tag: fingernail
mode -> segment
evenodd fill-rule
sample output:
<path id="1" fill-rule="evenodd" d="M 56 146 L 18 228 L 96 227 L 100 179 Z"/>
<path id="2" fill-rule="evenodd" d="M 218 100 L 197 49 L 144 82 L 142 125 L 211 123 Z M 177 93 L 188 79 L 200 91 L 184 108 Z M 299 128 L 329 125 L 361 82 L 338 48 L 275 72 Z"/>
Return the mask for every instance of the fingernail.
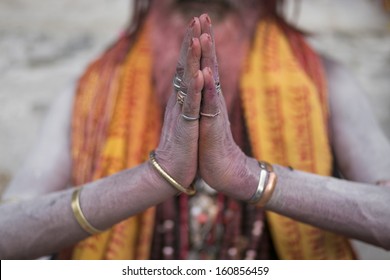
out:
<path id="1" fill-rule="evenodd" d="M 190 43 L 190 47 L 192 47 L 194 43 L 195 38 L 192 38 Z"/>
<path id="2" fill-rule="evenodd" d="M 206 69 L 211 76 L 212 74 L 212 72 L 210 67 L 207 67 Z"/>
<path id="3" fill-rule="evenodd" d="M 206 34 L 207 39 L 210 41 L 211 41 L 211 36 L 208 34 Z"/>
<path id="4" fill-rule="evenodd" d="M 198 78 L 199 74 L 199 71 L 196 71 L 195 75 L 194 73 L 194 78 Z"/>
<path id="5" fill-rule="evenodd" d="M 190 22 L 190 27 L 193 27 L 195 23 L 196 22 L 195 17 L 193 17 L 191 23 Z"/>
<path id="6" fill-rule="evenodd" d="M 206 14 L 206 21 L 210 24 L 211 24 L 211 20 L 209 16 Z"/>

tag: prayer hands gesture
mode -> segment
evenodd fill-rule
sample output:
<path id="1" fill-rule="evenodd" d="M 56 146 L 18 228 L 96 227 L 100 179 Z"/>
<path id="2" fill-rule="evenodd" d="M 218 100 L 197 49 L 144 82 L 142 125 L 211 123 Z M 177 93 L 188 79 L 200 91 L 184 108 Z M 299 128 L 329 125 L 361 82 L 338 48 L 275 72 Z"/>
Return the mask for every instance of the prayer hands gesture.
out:
<path id="1" fill-rule="evenodd" d="M 176 70 L 176 75 L 173 81 L 174 92 L 170 98 L 166 110 L 162 135 L 156 153 L 156 160 L 166 172 L 180 184 L 186 187 L 190 185 L 198 175 L 209 185 L 216 190 L 224 193 L 234 198 L 245 200 L 251 197 L 257 186 L 259 170 L 257 161 L 246 156 L 236 144 L 233 139 L 228 118 L 228 114 L 220 84 L 213 32 L 210 18 L 204 14 L 198 18 L 194 18 L 188 28 L 181 48 L 179 60 Z"/>

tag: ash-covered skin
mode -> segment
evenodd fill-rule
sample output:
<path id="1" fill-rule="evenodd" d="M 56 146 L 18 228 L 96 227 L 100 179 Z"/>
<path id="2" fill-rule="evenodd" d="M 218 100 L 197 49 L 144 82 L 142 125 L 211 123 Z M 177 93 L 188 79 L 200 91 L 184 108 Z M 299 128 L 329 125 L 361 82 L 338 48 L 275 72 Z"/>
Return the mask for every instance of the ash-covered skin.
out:
<path id="1" fill-rule="evenodd" d="M 214 187 L 238 199 L 248 199 L 255 189 L 246 186 L 258 183 L 259 170 L 252 169 L 248 161 L 257 165 L 253 159 L 247 157 L 243 160 L 240 153 L 229 153 L 231 149 L 238 150 L 232 144 L 227 113 L 238 99 L 238 81 L 241 64 L 248 51 L 253 31 L 259 16 L 254 1 L 228 1 L 237 5 L 237 9 L 226 7 L 219 1 L 196 1 L 154 0 L 151 7 L 153 56 L 155 64 L 153 75 L 159 96 L 167 106 L 164 126 L 187 125 L 176 130 L 164 130 L 160 140 L 169 149 L 176 163 L 168 167 L 182 166 L 183 161 L 192 166 L 191 173 L 198 164 L 208 170 L 207 162 L 219 146 L 227 148 L 221 152 L 244 165 L 238 171 L 246 173 L 245 178 L 252 178 L 248 174 L 255 174 L 255 183 L 243 180 L 232 184 L 244 184 L 237 189 L 229 189 L 216 165 L 214 183 L 205 170 L 201 175 Z M 361 92 L 354 81 L 337 65 L 325 62 L 328 76 L 331 118 L 332 144 L 342 172 L 348 180 L 354 180 L 360 183 L 289 170 L 283 167 L 275 166 L 278 182 L 274 193 L 266 207 L 272 211 L 385 248 L 390 249 L 390 191 L 387 187 L 373 185 L 378 181 L 388 181 L 390 176 L 390 143 L 381 131 Z M 71 95 L 67 95 L 55 105 L 41 134 L 41 140 L 22 169 L 12 181 L 3 198 L 30 197 L 28 201 L 0 205 L 0 258 L 33 258 L 58 251 L 67 246 L 85 238 L 87 235 L 76 222 L 70 206 L 72 190 L 67 189 L 71 174 L 70 139 L 70 126 L 72 102 Z M 122 220 L 174 196 L 176 192 L 147 162 L 133 168 L 85 185 L 80 198 L 83 211 L 88 221 L 97 228 L 105 229 Z M 199 124 L 183 122 L 180 113 L 195 114 L 199 109 L 199 95 L 194 93 L 191 104 L 187 103 L 183 112 L 169 96 L 173 96 L 172 82 L 187 24 L 190 20 L 182 7 L 191 3 L 210 13 L 222 13 L 214 20 L 215 42 L 218 59 L 219 71 L 210 75 L 208 68 L 203 69 L 205 63 L 192 61 L 194 65 L 200 63 L 202 69 L 193 74 L 192 92 L 203 90 L 202 109 L 212 114 L 218 107 L 222 113 L 213 124 L 211 118 L 200 124 L 199 130 L 193 129 Z M 179 139 L 179 143 L 194 142 L 199 137 L 199 163 L 196 158 L 193 144 L 190 154 L 180 153 L 184 147 L 164 142 L 168 139 Z M 219 73 L 226 104 L 214 102 L 217 98 L 213 89 L 213 78 Z M 167 169 L 178 181 L 187 180 L 180 169 Z M 243 178 L 228 168 L 225 175 Z M 199 50 L 200 38 L 194 44 L 194 50 Z M 228 146 L 219 145 L 221 139 L 227 140 Z M 181 63 L 191 58 L 180 58 Z M 48 151 L 57 151 L 48 156 Z M 207 144 L 210 139 L 218 139 Z M 211 161 L 210 166 L 217 164 Z"/>
<path id="2" fill-rule="evenodd" d="M 204 13 L 199 19 L 202 26 L 202 34 L 199 38 L 202 46 L 202 52 L 200 64 L 200 68 L 207 77 L 206 67 L 212 68 L 211 75 L 214 81 L 220 81 L 224 97 L 213 98 L 213 94 L 206 94 L 212 90 L 206 77 L 201 110 L 211 114 L 220 110 L 222 114 L 216 118 L 203 118 L 200 123 L 199 160 L 203 162 L 199 166 L 199 173 L 216 189 L 241 199 L 249 198 L 257 185 L 258 169 L 257 162 L 253 159 L 247 158 L 233 140 L 229 119 L 229 112 L 234 104 L 239 102 L 239 78 L 243 61 L 248 51 L 251 38 L 259 18 L 259 12 L 252 12 L 245 9 L 246 18 L 242 13 L 244 10 L 232 10 L 226 13 L 223 19 L 211 27 L 211 18 Z M 172 94 L 172 81 L 175 71 L 179 73 L 185 62 L 183 58 L 185 54 L 180 49 L 181 42 L 183 37 L 182 32 L 185 21 L 184 16 L 176 9 L 170 9 L 170 4 L 176 3 L 168 0 L 156 2 L 152 9 L 151 20 L 157 28 L 152 30 L 152 44 L 155 64 L 154 71 L 155 88 L 160 99 L 165 100 Z M 162 149 L 159 154 L 167 155 L 160 159 L 165 162 L 168 169 L 174 169 L 169 165 L 173 164 L 168 155 Z M 210 109 L 206 108 L 210 102 L 222 103 Z M 179 57 L 178 69 L 169 66 L 176 65 L 177 57 Z M 248 186 L 240 191 L 239 185 Z M 165 46 L 162 50 L 159 46 Z"/>

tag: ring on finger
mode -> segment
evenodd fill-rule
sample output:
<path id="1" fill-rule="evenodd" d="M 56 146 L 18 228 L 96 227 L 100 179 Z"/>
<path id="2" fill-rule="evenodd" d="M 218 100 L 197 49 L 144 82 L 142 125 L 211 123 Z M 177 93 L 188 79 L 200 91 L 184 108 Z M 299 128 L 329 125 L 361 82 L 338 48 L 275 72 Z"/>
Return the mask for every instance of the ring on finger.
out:
<path id="1" fill-rule="evenodd" d="M 218 110 L 219 111 L 213 114 L 211 114 L 200 112 L 200 114 L 201 116 L 213 118 L 219 115 L 221 112 L 222 111 Z"/>
<path id="2" fill-rule="evenodd" d="M 173 86 L 175 90 L 177 93 L 177 102 L 179 105 L 183 105 L 185 100 L 185 97 L 187 96 L 187 92 L 186 94 L 185 91 L 184 87 L 182 87 L 181 82 L 182 84 L 182 79 L 179 77 L 177 73 L 176 73 L 173 80 Z"/>
<path id="3" fill-rule="evenodd" d="M 221 86 L 219 82 L 217 82 L 215 83 L 216 91 L 219 95 L 220 94 L 222 90 L 221 91 Z"/>
<path id="4" fill-rule="evenodd" d="M 182 79 L 176 74 L 173 80 L 173 84 L 174 88 L 178 91 L 181 89 L 181 85 Z"/>
<path id="5" fill-rule="evenodd" d="M 188 116 L 184 114 L 181 114 L 181 116 L 185 119 L 183 120 L 190 121 L 195 121 L 199 120 L 199 115 L 198 117 L 194 117 Z"/>
<path id="6" fill-rule="evenodd" d="M 177 93 L 177 102 L 181 105 L 185 104 L 184 103 L 185 98 L 187 95 L 187 94 L 180 90 Z"/>

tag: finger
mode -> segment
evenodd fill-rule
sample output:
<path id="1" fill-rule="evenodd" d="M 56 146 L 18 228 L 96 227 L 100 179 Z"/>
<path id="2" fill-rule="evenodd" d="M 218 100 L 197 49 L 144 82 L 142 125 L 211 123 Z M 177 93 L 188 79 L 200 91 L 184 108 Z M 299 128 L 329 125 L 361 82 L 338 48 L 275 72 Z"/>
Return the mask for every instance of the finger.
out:
<path id="1" fill-rule="evenodd" d="M 211 19 L 206 13 L 200 16 L 201 31 L 202 33 L 200 37 L 202 52 L 201 65 L 201 69 L 208 67 L 212 69 L 215 81 L 219 82 L 218 66 L 215 45 L 215 40 L 212 28 Z"/>
<path id="2" fill-rule="evenodd" d="M 190 81 L 200 70 L 200 56 L 201 52 L 199 38 L 193 38 L 189 47 L 187 51 L 187 56 L 183 80 L 180 84 L 180 90 L 176 90 L 176 103 L 179 107 L 187 97 L 189 88 Z M 181 112 L 181 106 L 179 111 Z"/>
<path id="3" fill-rule="evenodd" d="M 180 51 L 179 56 L 176 72 L 179 76 L 179 77 L 183 77 L 185 67 L 187 60 L 187 54 L 193 38 L 197 38 L 201 35 L 201 30 L 199 18 L 195 17 L 194 17 L 188 27 L 185 35 L 183 41 Z"/>
<path id="4" fill-rule="evenodd" d="M 210 68 L 212 71 L 213 76 L 214 80 L 219 82 L 219 79 L 218 66 L 217 62 L 211 37 L 209 34 L 203 33 L 200 38 L 200 42 L 202 51 L 201 60 L 201 69 Z"/>
<path id="5" fill-rule="evenodd" d="M 184 68 L 184 73 L 183 78 L 182 85 L 184 89 L 187 88 L 191 79 L 200 69 L 200 65 L 201 51 L 200 42 L 198 38 L 192 38 L 191 41 L 190 45 L 187 51 L 186 62 Z"/>
<path id="6" fill-rule="evenodd" d="M 183 105 L 182 111 L 182 115 L 181 117 L 182 121 L 189 123 L 199 123 L 191 120 L 190 119 L 196 120 L 199 118 L 201 99 L 201 92 L 203 88 L 204 84 L 204 80 L 202 72 L 199 69 L 191 79 L 188 88 L 188 92 Z"/>
<path id="7" fill-rule="evenodd" d="M 212 25 L 210 17 L 206 14 L 202 14 L 199 18 L 200 23 L 201 27 L 201 33 L 207 33 L 211 35 L 212 37 Z"/>
<path id="8" fill-rule="evenodd" d="M 185 82 L 183 76 L 186 71 L 186 75 L 192 77 L 194 72 L 199 71 L 200 65 L 200 43 L 198 38 L 193 38 L 192 36 L 200 36 L 200 24 L 198 18 L 193 18 L 187 29 L 185 37 L 184 37 L 180 52 L 179 60 L 177 65 L 176 74 L 179 78 L 183 80 L 179 85 L 186 94 L 188 90 L 183 86 L 184 81 L 186 84 L 190 83 L 186 81 Z M 166 109 L 165 120 L 168 124 L 166 130 L 169 133 L 175 129 L 175 125 L 177 117 L 182 114 L 182 108 L 181 104 L 184 104 L 179 102 L 179 94 L 175 89 L 168 102 Z"/>
<path id="9" fill-rule="evenodd" d="M 221 106 L 220 97 L 216 90 L 215 83 L 211 69 L 207 67 L 202 70 L 204 81 L 204 86 L 202 98 L 201 111 L 202 121 L 209 122 L 216 122 L 215 118 L 219 117 L 221 113 Z"/>
<path id="10" fill-rule="evenodd" d="M 200 37 L 201 51 L 202 49 L 201 60 L 201 69 L 209 68 L 213 70 L 214 72 L 215 66 L 215 57 L 213 53 L 213 49 L 212 40 L 210 35 L 206 33 L 202 33 Z"/>

